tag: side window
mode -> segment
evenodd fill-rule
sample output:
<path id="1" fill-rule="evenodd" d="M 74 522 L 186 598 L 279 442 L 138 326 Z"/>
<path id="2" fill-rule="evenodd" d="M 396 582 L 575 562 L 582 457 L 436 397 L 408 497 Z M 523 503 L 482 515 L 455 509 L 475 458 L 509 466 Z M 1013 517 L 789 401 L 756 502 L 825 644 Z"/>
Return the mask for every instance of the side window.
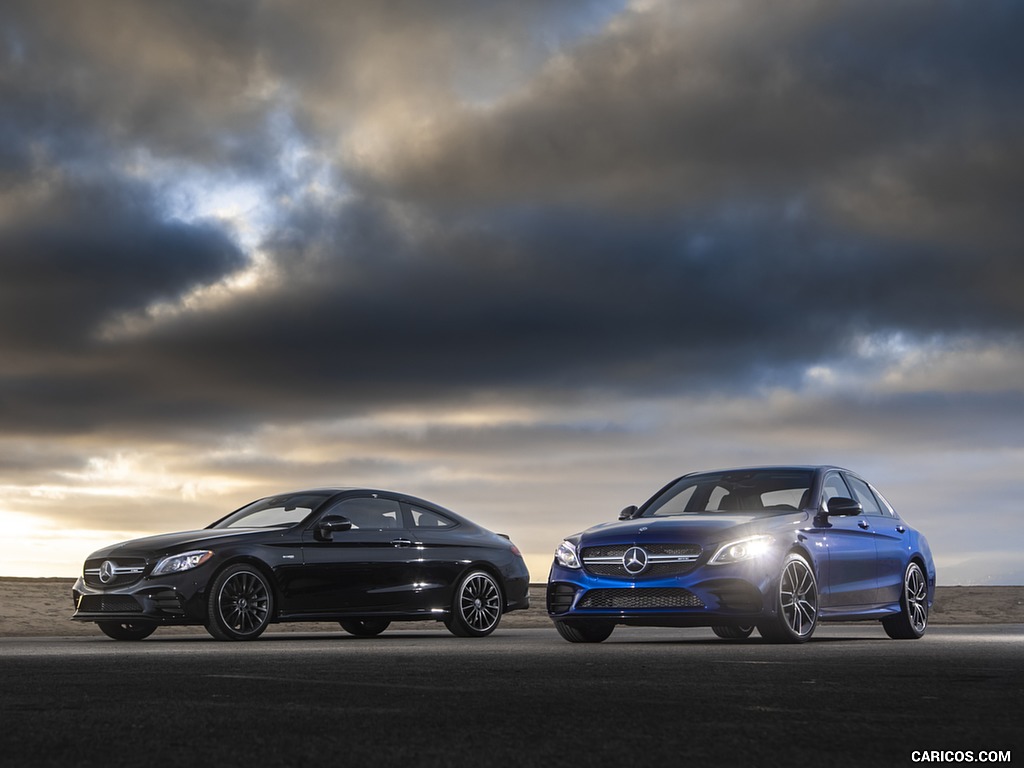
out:
<path id="1" fill-rule="evenodd" d="M 411 505 L 406 505 L 412 520 L 412 525 L 417 528 L 449 528 L 455 525 L 453 521 L 435 512 L 427 510 Z"/>
<path id="2" fill-rule="evenodd" d="M 867 484 L 863 481 L 856 477 L 848 476 L 849 482 L 854 491 L 856 500 L 862 504 L 865 515 L 877 516 L 881 516 L 882 512 L 875 498 Z"/>
<path id="3" fill-rule="evenodd" d="M 851 493 L 846 483 L 838 473 L 830 473 L 826 477 L 823 483 L 822 494 L 822 504 L 833 498 L 838 497 L 852 498 Z"/>
<path id="4" fill-rule="evenodd" d="M 881 507 L 883 516 L 898 517 L 894 509 L 884 496 L 875 488 L 869 485 L 869 487 L 878 501 Z"/>
<path id="5" fill-rule="evenodd" d="M 343 500 L 330 509 L 328 514 L 342 515 L 351 521 L 354 529 L 369 530 L 404 528 L 401 509 L 399 502 L 387 498 L 354 498 Z"/>

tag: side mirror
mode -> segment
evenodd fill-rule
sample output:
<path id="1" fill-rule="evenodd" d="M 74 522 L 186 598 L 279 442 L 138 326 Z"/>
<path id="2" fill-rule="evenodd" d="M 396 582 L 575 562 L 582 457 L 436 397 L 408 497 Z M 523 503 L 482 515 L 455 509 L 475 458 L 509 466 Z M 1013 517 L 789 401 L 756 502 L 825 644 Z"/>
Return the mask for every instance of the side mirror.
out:
<path id="1" fill-rule="evenodd" d="M 844 497 L 834 497 L 826 502 L 825 507 L 825 514 L 828 516 L 857 516 L 863 514 L 863 508 L 862 504 L 850 498 Z"/>
<path id="2" fill-rule="evenodd" d="M 352 527 L 352 522 L 343 516 L 337 515 L 327 515 L 318 522 L 316 530 L 316 536 L 319 540 L 326 541 L 331 541 L 333 532 L 349 531 Z"/>
<path id="3" fill-rule="evenodd" d="M 626 507 L 620 512 L 619 516 L 619 520 L 627 520 L 632 519 L 637 512 L 639 508 L 635 505 L 631 505 Z"/>

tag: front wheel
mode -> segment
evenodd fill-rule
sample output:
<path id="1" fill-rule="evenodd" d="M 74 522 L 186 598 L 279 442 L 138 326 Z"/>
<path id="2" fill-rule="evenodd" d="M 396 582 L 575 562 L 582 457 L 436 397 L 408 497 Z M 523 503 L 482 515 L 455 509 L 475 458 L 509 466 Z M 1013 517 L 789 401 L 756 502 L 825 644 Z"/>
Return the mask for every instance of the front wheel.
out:
<path id="1" fill-rule="evenodd" d="M 805 558 L 797 553 L 789 553 L 784 560 L 775 599 L 775 617 L 757 624 L 758 630 L 765 640 L 775 643 L 803 643 L 810 639 L 816 627 L 818 616 L 818 595 L 815 574 Z"/>
<path id="2" fill-rule="evenodd" d="M 918 639 L 923 636 L 927 627 L 928 615 L 927 582 L 923 572 L 917 562 L 911 562 L 905 572 L 904 585 L 900 601 L 901 613 L 886 617 L 882 621 L 883 627 L 889 637 L 895 639 Z"/>
<path id="3" fill-rule="evenodd" d="M 743 640 L 749 638 L 754 629 L 754 625 L 722 625 L 718 626 L 713 626 L 712 629 L 715 635 L 723 639 L 736 640 Z"/>
<path id="4" fill-rule="evenodd" d="M 578 622 L 569 623 L 564 621 L 555 621 L 554 625 L 560 636 L 569 642 L 576 643 L 599 643 L 604 641 L 612 634 L 615 625 L 611 622 L 594 621 Z"/>
<path id="5" fill-rule="evenodd" d="M 270 623 L 273 613 L 273 591 L 267 579 L 257 568 L 247 564 L 238 564 L 225 568 L 214 580 L 209 593 L 206 629 L 213 637 L 220 640 L 253 640 L 260 636 Z"/>
<path id="6" fill-rule="evenodd" d="M 387 620 L 363 619 L 349 619 L 339 621 L 340 626 L 349 634 L 359 637 L 372 637 L 381 634 L 391 623 Z"/>
<path id="7" fill-rule="evenodd" d="M 493 632 L 498 625 L 502 612 L 502 596 L 500 588 L 495 578 L 485 571 L 472 571 L 460 581 L 455 591 L 450 613 L 445 620 L 446 627 L 452 634 L 462 637 L 483 637 Z"/>
<path id="8" fill-rule="evenodd" d="M 144 639 L 151 635 L 157 628 L 155 624 L 149 623 L 119 622 L 97 622 L 98 627 L 104 634 L 113 639 L 121 641 L 136 641 Z"/>

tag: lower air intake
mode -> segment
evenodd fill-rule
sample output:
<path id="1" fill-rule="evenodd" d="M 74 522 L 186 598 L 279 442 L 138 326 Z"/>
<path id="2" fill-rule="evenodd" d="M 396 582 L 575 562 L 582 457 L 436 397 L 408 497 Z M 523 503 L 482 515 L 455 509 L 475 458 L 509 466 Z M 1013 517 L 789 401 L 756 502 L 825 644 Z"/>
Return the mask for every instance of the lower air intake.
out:
<path id="1" fill-rule="evenodd" d="M 597 589 L 588 591 L 576 606 L 580 608 L 625 609 L 692 608 L 703 608 L 704 605 L 700 598 L 688 590 L 676 588 L 639 588 L 635 589 Z"/>

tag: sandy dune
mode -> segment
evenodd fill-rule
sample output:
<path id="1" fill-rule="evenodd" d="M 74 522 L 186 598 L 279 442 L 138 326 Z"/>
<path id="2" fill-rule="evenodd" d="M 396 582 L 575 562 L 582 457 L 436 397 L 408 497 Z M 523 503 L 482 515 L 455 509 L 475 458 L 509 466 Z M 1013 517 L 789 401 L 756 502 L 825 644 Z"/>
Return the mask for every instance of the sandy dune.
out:
<path id="1" fill-rule="evenodd" d="M 0 637 L 97 635 L 98 631 L 93 624 L 73 622 L 68 619 L 72 612 L 71 591 L 73 579 L 33 579 L 0 577 Z M 1024 586 L 969 587 L 939 587 L 931 619 L 936 624 L 1024 623 Z M 533 586 L 531 590 L 532 609 L 512 613 L 503 618 L 501 626 L 510 628 L 551 627 L 544 610 L 544 586 Z M 340 631 L 336 623 L 276 624 L 267 631 Z M 183 628 L 161 628 L 161 634 L 176 632 L 195 633 L 197 627 Z M 402 626 L 412 629 L 434 626 L 421 623 L 409 623 Z"/>

